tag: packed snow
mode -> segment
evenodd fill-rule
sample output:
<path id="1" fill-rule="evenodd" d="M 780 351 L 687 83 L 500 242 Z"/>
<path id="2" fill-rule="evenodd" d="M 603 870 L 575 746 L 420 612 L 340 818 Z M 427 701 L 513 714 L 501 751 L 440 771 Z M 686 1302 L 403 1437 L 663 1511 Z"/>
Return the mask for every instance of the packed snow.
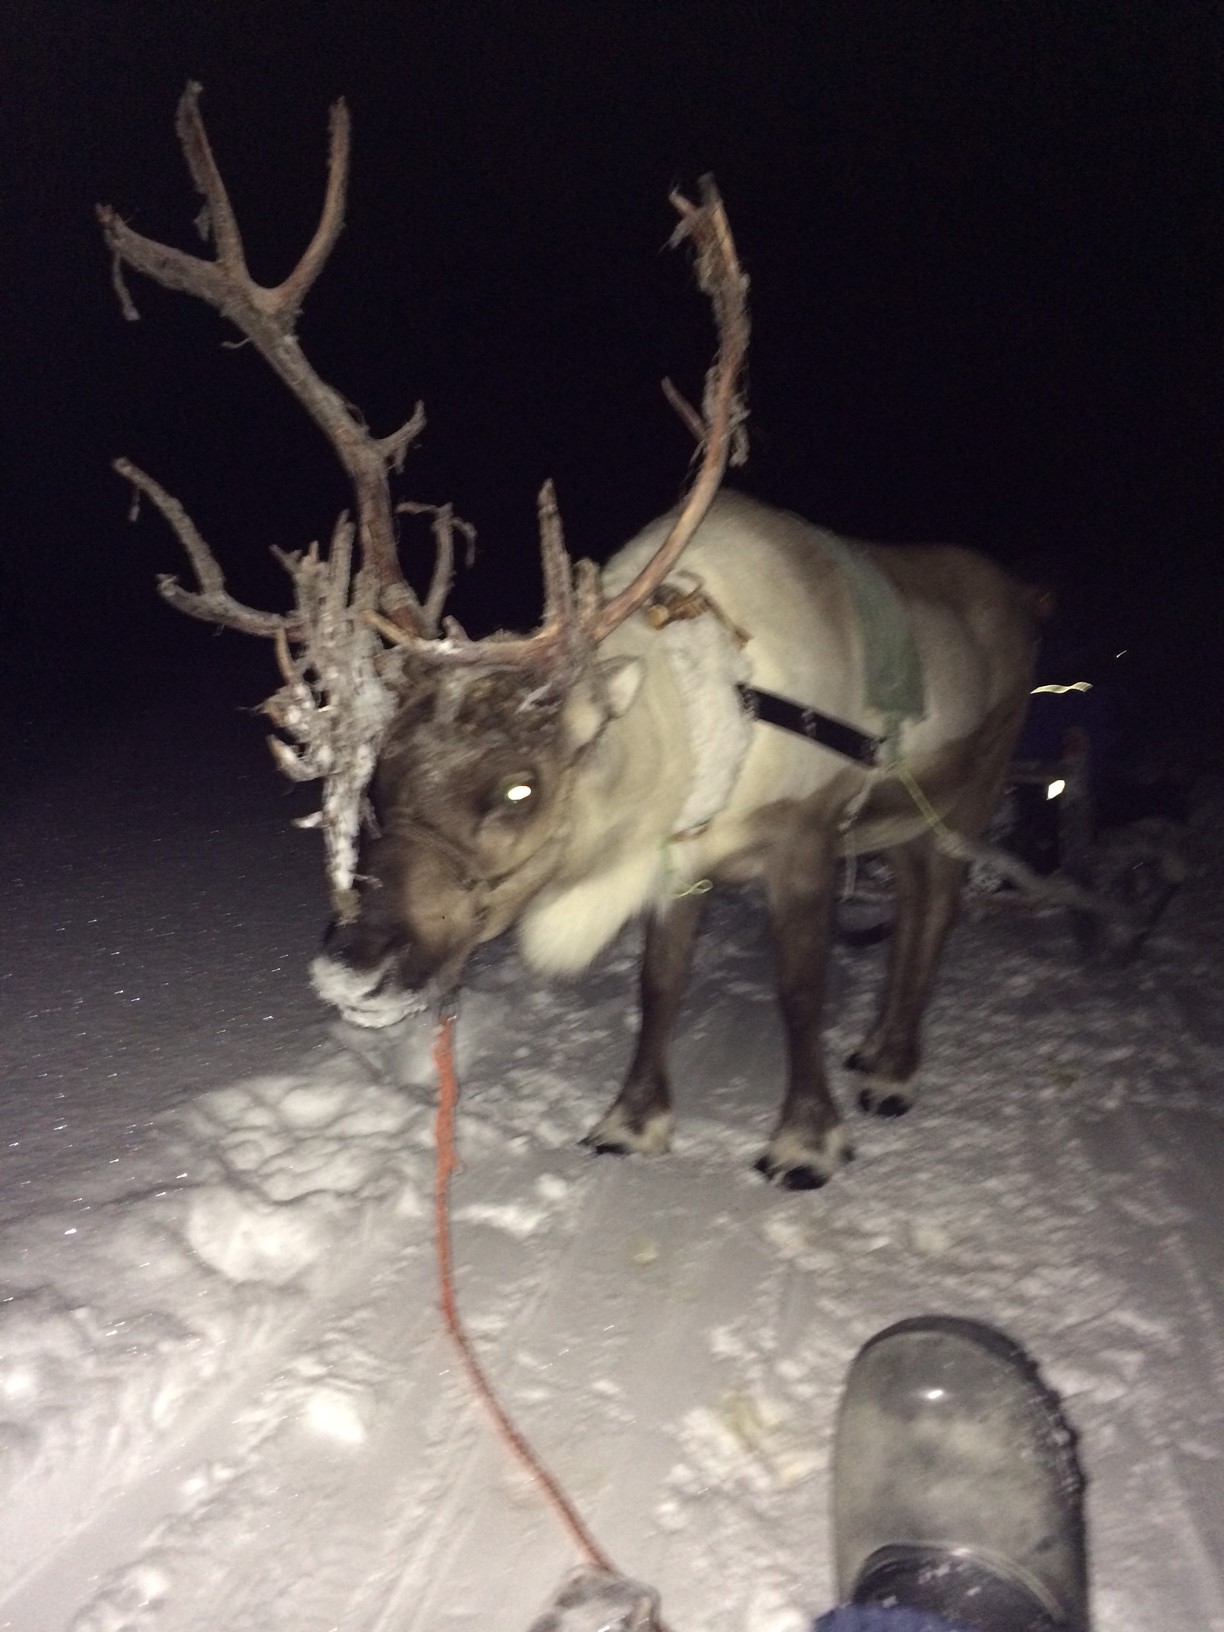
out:
<path id="1" fill-rule="evenodd" d="M 1224 940 L 1224 788 L 1197 782 L 1190 878 L 1136 964 L 1119 972 L 1081 966 L 1060 914 L 969 913 L 956 930 L 929 1017 L 921 1099 L 900 1121 L 863 1118 L 838 1073 L 858 1159 L 820 1193 L 779 1192 L 751 1171 L 780 1098 L 781 1048 L 763 913 L 748 894 L 714 900 L 674 1058 L 680 1120 L 674 1153 L 661 1159 L 593 1157 L 577 1144 L 613 1095 L 631 1045 L 637 931 L 628 933 L 576 984 L 543 986 L 502 943 L 478 957 L 459 1003 L 459 1173 L 453 1183 L 453 1236 L 462 1316 L 504 1403 L 618 1566 L 657 1589 L 672 1632 L 797 1632 L 834 1599 L 826 1521 L 828 1449 L 839 1385 L 856 1347 L 883 1324 L 929 1310 L 1000 1324 L 1037 1356 L 1083 1437 L 1097 1632 L 1175 1625 L 1224 1630 L 1224 1262 L 1219 1223 L 1224 1154 L 1219 956 Z M 334 1020 L 311 994 L 306 973 L 325 911 L 319 838 L 289 826 L 302 795 L 281 793 L 249 720 L 229 726 L 207 698 L 188 697 L 27 754 L 0 818 L 8 864 L 0 1029 L 7 1157 L 0 1203 L 0 1628 L 21 1632 L 523 1632 L 576 1561 L 575 1548 L 474 1397 L 441 1324 L 432 1231 L 435 1083 L 428 1016 L 373 1033 Z M 865 1031 L 885 957 L 878 948 L 835 953 L 828 1045 L 841 1058 Z"/>

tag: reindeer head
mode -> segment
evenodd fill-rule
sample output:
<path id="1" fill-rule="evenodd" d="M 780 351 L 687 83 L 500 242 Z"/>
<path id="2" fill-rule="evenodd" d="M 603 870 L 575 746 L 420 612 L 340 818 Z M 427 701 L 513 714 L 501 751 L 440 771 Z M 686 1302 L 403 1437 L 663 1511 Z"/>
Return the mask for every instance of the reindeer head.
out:
<path id="1" fill-rule="evenodd" d="M 599 644 L 653 595 L 707 512 L 729 460 L 742 458 L 742 409 L 737 385 L 747 343 L 746 287 L 717 190 L 705 177 L 700 206 L 672 194 L 680 220 L 672 241 L 692 240 L 700 285 L 712 300 L 720 341 L 699 414 L 665 382 L 667 394 L 697 436 L 702 455 L 683 506 L 659 551 L 628 586 L 605 602 L 592 563 L 568 558 L 551 483 L 540 490 L 539 529 L 545 590 L 544 619 L 535 634 L 471 640 L 442 611 L 452 578 L 455 534 L 472 534 L 449 508 L 393 503 L 389 480 L 425 423 L 420 405 L 398 431 L 377 439 L 341 394 L 315 374 L 294 333 L 300 306 L 340 234 L 347 186 L 350 122 L 343 102 L 332 108 L 328 184 L 319 226 L 294 271 L 275 289 L 256 284 L 247 270 L 241 235 L 199 113 L 200 86 L 189 84 L 179 104 L 177 130 L 193 180 L 204 197 L 215 258 L 195 257 L 137 234 L 108 205 L 98 208 L 125 316 L 137 316 L 122 281 L 123 264 L 210 303 L 241 330 L 324 431 L 354 486 L 356 520 L 340 517 L 329 550 L 280 557 L 294 584 L 294 611 L 268 614 L 239 604 L 227 594 L 220 568 L 179 502 L 128 460 L 115 468 L 167 518 L 188 552 L 199 584 L 192 592 L 165 576 L 158 587 L 171 604 L 196 617 L 275 639 L 284 685 L 263 707 L 284 735 L 271 740 L 279 763 L 290 777 L 323 779 L 322 812 L 335 918 L 313 972 L 318 990 L 356 1018 L 380 1024 L 408 1010 L 412 992 L 454 984 L 471 950 L 509 926 L 552 876 L 565 835 L 571 782 L 610 718 L 627 708 L 636 687 L 631 668 L 597 658 Z M 399 565 L 396 516 L 423 509 L 432 515 L 437 554 L 429 593 L 418 600 Z"/>
<path id="2" fill-rule="evenodd" d="M 592 661 L 564 688 L 517 669 L 459 671 L 414 665 L 404 682 L 369 790 L 371 811 L 358 855 L 358 907 L 355 916 L 334 921 L 311 971 L 319 993 L 359 1021 L 382 1024 L 413 1006 L 412 992 L 444 992 L 455 984 L 472 949 L 504 932 L 555 875 L 569 831 L 574 778 L 621 702 L 603 679 L 604 665 Z"/>

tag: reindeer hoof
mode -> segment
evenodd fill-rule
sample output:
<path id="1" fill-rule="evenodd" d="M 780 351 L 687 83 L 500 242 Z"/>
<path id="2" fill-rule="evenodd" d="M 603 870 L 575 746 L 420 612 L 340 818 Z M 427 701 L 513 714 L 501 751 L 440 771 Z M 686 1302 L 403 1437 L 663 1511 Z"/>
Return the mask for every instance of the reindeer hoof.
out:
<path id="1" fill-rule="evenodd" d="M 669 1111 L 656 1112 L 648 1116 L 638 1125 L 615 1106 L 582 1140 L 582 1144 L 597 1154 L 629 1155 L 634 1154 L 659 1155 L 670 1150 L 673 1117 Z"/>
<path id="2" fill-rule="evenodd" d="M 826 1132 L 822 1138 L 806 1138 L 796 1133 L 783 1131 L 775 1135 L 766 1151 L 755 1163 L 755 1169 L 769 1182 L 788 1190 L 811 1190 L 823 1187 L 843 1165 L 853 1159 L 854 1153 L 842 1126 L 838 1124 Z"/>
<path id="3" fill-rule="evenodd" d="M 906 1114 L 912 1107 L 913 1097 L 905 1091 L 894 1087 L 889 1088 L 882 1084 L 864 1087 L 858 1097 L 859 1108 L 864 1112 L 887 1118 L 895 1118 Z"/>
<path id="4" fill-rule="evenodd" d="M 767 1155 L 762 1155 L 753 1166 L 769 1182 L 789 1190 L 813 1190 L 821 1188 L 828 1182 L 828 1177 L 805 1163 L 788 1169 L 771 1161 Z"/>

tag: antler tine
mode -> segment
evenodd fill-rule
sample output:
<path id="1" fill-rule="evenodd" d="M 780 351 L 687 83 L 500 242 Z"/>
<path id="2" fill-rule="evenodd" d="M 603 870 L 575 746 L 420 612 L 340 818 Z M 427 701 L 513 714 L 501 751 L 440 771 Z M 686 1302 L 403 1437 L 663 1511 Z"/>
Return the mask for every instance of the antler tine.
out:
<path id="1" fill-rule="evenodd" d="M 432 530 L 436 547 L 435 565 L 429 591 L 424 604 L 425 618 L 431 628 L 436 628 L 453 581 L 455 552 L 454 536 L 457 530 L 467 541 L 469 566 L 474 552 L 476 530 L 471 524 L 456 516 L 452 504 L 437 506 L 415 501 L 402 501 L 396 507 L 397 513 L 432 515 Z"/>
<path id="2" fill-rule="evenodd" d="M 343 225 L 350 143 L 347 109 L 337 102 L 331 113 L 327 188 L 319 222 L 308 247 L 287 279 L 273 289 L 256 284 L 247 269 L 238 225 L 199 111 L 200 86 L 192 81 L 179 101 L 177 130 L 192 177 L 206 201 L 216 259 L 197 257 L 147 238 L 127 226 L 110 206 L 97 207 L 105 238 L 115 257 L 163 285 L 203 299 L 239 328 L 307 410 L 332 445 L 355 490 L 361 554 L 378 584 L 381 605 L 397 627 L 424 638 L 437 629 L 405 579 L 399 564 L 388 476 L 425 424 L 420 403 L 407 421 L 391 435 L 376 440 L 339 393 L 316 374 L 300 348 L 294 329 L 302 298 L 319 275 Z"/>
<path id="3" fill-rule="evenodd" d="M 217 262 L 245 281 L 249 278 L 241 236 L 228 194 L 213 155 L 199 110 L 199 100 L 203 87 L 199 82 L 189 81 L 180 99 L 176 112 L 175 128 L 189 169 L 198 191 L 206 198 L 208 217 L 207 225 L 215 246 Z"/>
<path id="4" fill-rule="evenodd" d="M 478 643 L 447 648 L 437 654 L 442 661 L 456 664 L 477 663 L 498 667 L 559 668 L 564 675 L 591 644 L 575 603 L 574 569 L 565 547 L 561 519 L 553 481 L 546 480 L 539 491 L 537 502 L 545 608 L 542 623 L 534 634 L 524 637 L 500 636 Z"/>
<path id="5" fill-rule="evenodd" d="M 554 483 L 549 479 L 542 484 L 537 502 L 545 608 L 542 630 L 567 626 L 574 619 L 573 571 L 565 546 Z"/>
<path id="6" fill-rule="evenodd" d="M 351 144 L 351 123 L 347 103 L 341 98 L 331 106 L 329 113 L 329 143 L 327 187 L 318 225 L 311 241 L 294 270 L 270 295 L 285 309 L 296 312 L 308 291 L 321 272 L 342 229 L 346 204 Z"/>
<path id="7" fill-rule="evenodd" d="M 707 374 L 701 421 L 686 402 L 680 414 L 705 444 L 702 461 L 674 525 L 655 556 L 630 584 L 603 606 L 590 628 L 591 639 L 598 644 L 646 602 L 675 564 L 710 507 L 729 462 L 741 462 L 743 455 L 743 423 L 746 413 L 739 390 L 739 378 L 747 351 L 749 324 L 746 299 L 749 280 L 740 267 L 722 200 L 711 176 L 701 178 L 701 205 L 673 192 L 670 200 L 682 217 L 671 239 L 673 245 L 688 237 L 694 241 L 698 284 L 711 300 L 720 341 L 715 362 Z M 668 396 L 675 407 L 680 394 L 673 389 Z"/>
<path id="8" fill-rule="evenodd" d="M 180 540 L 191 562 L 199 587 L 198 592 L 185 589 L 173 574 L 160 574 L 157 581 L 158 592 L 175 609 L 201 620 L 263 637 L 280 638 L 292 634 L 295 621 L 291 616 L 258 611 L 234 600 L 225 589 L 221 568 L 181 503 L 150 476 L 126 459 L 117 459 L 112 467 L 139 492 L 144 494 L 157 508 Z"/>
<path id="9" fill-rule="evenodd" d="M 291 326 L 308 291 L 321 272 L 342 229 L 346 204 L 351 144 L 351 124 L 346 103 L 342 98 L 330 107 L 327 187 L 319 221 L 309 245 L 288 277 L 272 289 L 256 284 L 247 269 L 241 235 L 225 184 L 215 160 L 199 108 L 202 85 L 189 81 L 177 107 L 176 130 L 193 180 L 206 201 L 210 231 L 215 246 L 217 263 L 244 285 L 252 301 L 271 317 L 283 317 Z"/>
<path id="10" fill-rule="evenodd" d="M 585 561 L 577 568 L 581 605 L 575 602 L 575 569 L 566 552 L 554 485 L 550 479 L 542 485 L 537 499 L 545 608 L 541 626 L 529 636 L 498 634 L 476 642 L 453 634 L 447 640 L 426 642 L 398 632 L 384 619 L 373 615 L 368 620 L 385 638 L 410 649 L 429 661 L 444 666 L 502 668 L 523 667 L 544 669 L 559 666 L 564 673 L 589 644 L 583 614 L 598 607 L 591 580 L 595 569 Z M 453 524 L 448 505 L 436 513 L 435 529 Z M 398 508 L 423 511 L 434 507 L 404 504 Z"/>
<path id="11" fill-rule="evenodd" d="M 702 417 L 675 385 L 669 377 L 665 377 L 661 383 L 661 388 L 665 398 L 700 446 L 705 440 L 706 428 Z"/>

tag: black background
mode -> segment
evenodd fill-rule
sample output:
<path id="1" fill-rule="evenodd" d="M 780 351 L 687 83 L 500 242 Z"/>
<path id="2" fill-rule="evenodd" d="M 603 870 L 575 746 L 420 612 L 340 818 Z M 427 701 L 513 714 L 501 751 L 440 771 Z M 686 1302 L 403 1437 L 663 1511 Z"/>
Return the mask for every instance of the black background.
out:
<path id="1" fill-rule="evenodd" d="M 1116 644 L 1134 646 L 1149 693 L 1170 711 L 1215 716 L 1219 531 L 1221 28 L 1217 9 L 1178 1 L 916 0 L 441 3 L 7 0 L 3 28 L 3 527 L 4 674 L 14 687 L 101 709 L 266 668 L 271 690 L 270 653 L 178 618 L 152 594 L 155 570 L 179 570 L 178 544 L 150 510 L 134 529 L 110 458 L 126 453 L 182 499 L 226 566 L 234 593 L 270 605 L 284 588 L 266 553 L 326 535 L 349 494 L 318 433 L 250 349 L 233 349 L 216 314 L 130 277 L 141 323 L 122 321 L 93 207 L 106 200 L 141 231 L 190 249 L 198 203 L 173 135 L 174 104 L 189 77 L 204 82 L 204 115 L 259 278 L 282 278 L 310 236 L 321 197 L 329 101 L 347 96 L 356 133 L 348 226 L 306 309 L 299 333 L 314 364 L 385 433 L 424 398 L 430 425 L 400 484 L 400 495 L 450 501 L 479 528 L 479 554 L 453 605 L 474 632 L 533 623 L 539 611 L 534 496 L 545 475 L 556 479 L 571 552 L 602 557 L 679 493 L 691 446 L 657 390 L 667 372 L 695 394 L 710 351 L 709 318 L 682 256 L 662 253 L 671 225 L 667 189 L 716 173 L 752 284 L 751 461 L 740 485 L 854 536 L 952 540 L 1063 575 L 1079 612 Z M 425 537 L 405 548 L 410 577 L 426 582 Z"/>

